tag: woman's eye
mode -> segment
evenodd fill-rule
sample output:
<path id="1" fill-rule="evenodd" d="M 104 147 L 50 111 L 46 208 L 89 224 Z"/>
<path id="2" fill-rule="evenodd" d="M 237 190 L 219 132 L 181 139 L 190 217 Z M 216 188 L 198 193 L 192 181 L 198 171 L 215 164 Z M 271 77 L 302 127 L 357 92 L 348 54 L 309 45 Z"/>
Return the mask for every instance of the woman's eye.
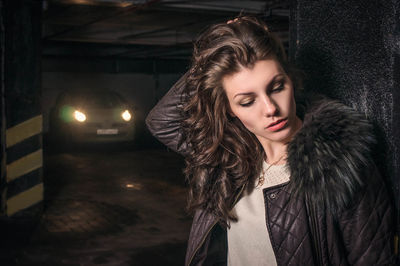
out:
<path id="1" fill-rule="evenodd" d="M 246 107 L 247 107 L 253 104 L 254 100 L 252 100 L 248 101 L 239 103 L 241 105 L 239 106 Z"/>
<path id="2" fill-rule="evenodd" d="M 282 82 L 278 84 L 276 85 L 278 86 L 272 87 L 274 88 L 270 91 L 273 92 L 279 92 L 283 90 L 284 88 L 284 83 Z"/>

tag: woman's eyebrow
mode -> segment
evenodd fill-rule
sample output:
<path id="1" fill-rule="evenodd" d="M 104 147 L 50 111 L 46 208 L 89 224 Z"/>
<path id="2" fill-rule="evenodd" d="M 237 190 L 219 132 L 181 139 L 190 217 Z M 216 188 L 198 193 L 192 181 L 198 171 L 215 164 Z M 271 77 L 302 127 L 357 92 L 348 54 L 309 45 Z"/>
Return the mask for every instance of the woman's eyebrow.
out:
<path id="1" fill-rule="evenodd" d="M 272 84 L 272 83 L 276 82 L 276 80 L 282 77 L 285 77 L 285 73 L 278 73 L 278 74 L 274 76 L 271 80 L 268 85 Z"/>
<path id="2" fill-rule="evenodd" d="M 283 77 L 286 75 L 283 73 L 279 73 L 277 74 L 268 82 L 267 87 L 270 88 L 273 83 L 275 83 L 278 78 Z M 233 98 L 236 98 L 238 96 L 245 96 L 252 95 L 255 93 L 253 92 L 242 92 L 244 93 L 239 93 L 234 96 Z"/>
<path id="3" fill-rule="evenodd" d="M 248 92 L 244 93 L 239 93 L 234 96 L 234 98 L 238 96 L 246 96 L 254 94 L 253 92 Z"/>

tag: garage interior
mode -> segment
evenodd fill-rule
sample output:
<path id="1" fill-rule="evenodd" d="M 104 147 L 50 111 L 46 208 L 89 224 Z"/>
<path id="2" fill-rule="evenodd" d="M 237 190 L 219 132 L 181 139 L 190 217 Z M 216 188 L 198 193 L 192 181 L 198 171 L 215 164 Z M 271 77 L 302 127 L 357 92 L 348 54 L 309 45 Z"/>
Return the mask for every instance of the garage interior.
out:
<path id="1" fill-rule="evenodd" d="M 242 0 L 232 1 L 222 0 L 2 0 L 0 5 L 1 89 L 1 106 L 0 259 L 0 265 L 183 265 L 191 218 L 185 210 L 186 196 L 186 183 L 183 176 L 184 158 L 161 145 L 145 128 L 144 119 L 153 106 L 187 70 L 191 60 L 192 44 L 198 34 L 211 24 L 227 21 L 240 14 L 252 14 L 263 18 L 283 42 L 289 56 L 309 77 L 305 81 L 306 87 L 340 100 L 365 114 L 375 124 L 379 144 L 374 156 L 378 166 L 387 179 L 393 193 L 399 222 L 400 168 L 400 105 L 395 104 L 400 98 L 400 59 L 398 46 L 400 33 L 400 3 L 393 1 L 352 1 L 266 0 L 262 1 Z M 137 122 L 137 134 L 131 143 L 99 143 L 95 145 L 64 145 L 53 140 L 50 128 L 50 115 L 59 93 L 72 88 L 95 90 L 110 89 L 116 91 L 134 107 L 134 118 Z"/>
<path id="2" fill-rule="evenodd" d="M 13 128 L 26 119 L 32 117 L 28 113 L 40 114 L 42 123 L 41 140 L 32 141 L 33 136 L 21 142 L 5 147 L 9 165 L 15 163 L 12 158 L 15 150 L 23 150 L 26 155 L 38 148 L 42 150 L 42 164 L 34 171 L 36 178 L 25 175 L 6 184 L 9 199 L 3 203 L 5 214 L 12 209 L 8 204 L 20 191 L 29 190 L 36 182 L 43 185 L 43 198 L 34 205 L 5 217 L 2 221 L 3 225 L 0 258 L 2 265 L 183 265 L 191 219 L 185 210 L 186 198 L 186 185 L 182 171 L 184 164 L 183 157 L 163 147 L 145 128 L 144 121 L 146 115 L 155 104 L 186 71 L 190 63 L 193 43 L 197 35 L 209 25 L 227 21 L 240 14 L 252 14 L 262 17 L 282 39 L 287 50 L 289 46 L 289 1 L 220 1 L 70 0 L 22 1 L 6 1 L 3 7 L 5 34 L 11 50 L 5 52 L 6 61 L 15 67 L 4 70 L 16 77 L 14 82 L 6 80 L 6 87 L 24 87 L 5 93 L 10 104 L 6 104 L 6 128 Z M 54 133 L 50 128 L 50 115 L 55 106 L 58 95 L 67 89 L 81 89 L 97 91 L 109 89 L 118 93 L 133 106 L 133 116 L 137 123 L 135 139 L 130 143 L 65 144 L 53 138 Z M 24 107 L 34 94 L 38 99 L 30 104 L 33 108 Z M 16 113 L 10 110 L 24 109 Z"/>

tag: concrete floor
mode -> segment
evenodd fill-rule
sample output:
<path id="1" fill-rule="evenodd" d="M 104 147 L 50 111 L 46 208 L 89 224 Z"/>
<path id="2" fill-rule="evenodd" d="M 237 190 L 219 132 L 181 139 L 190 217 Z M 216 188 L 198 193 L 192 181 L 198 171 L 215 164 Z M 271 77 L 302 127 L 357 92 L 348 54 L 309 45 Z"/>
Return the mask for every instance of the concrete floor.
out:
<path id="1" fill-rule="evenodd" d="M 191 220 L 184 210 L 187 193 L 182 173 L 183 158 L 175 153 L 160 149 L 145 149 L 126 151 L 114 149 L 101 148 L 93 150 L 88 149 L 74 152 L 45 153 L 44 162 L 44 177 L 45 191 L 44 212 L 42 218 L 31 234 L 25 236 L 25 241 L 11 249 L 8 245 L 8 259 L 3 261 L 0 265 L 61 265 L 65 266 L 80 265 L 183 265 L 186 246 Z M 2 248 L 4 259 L 7 249 Z"/>

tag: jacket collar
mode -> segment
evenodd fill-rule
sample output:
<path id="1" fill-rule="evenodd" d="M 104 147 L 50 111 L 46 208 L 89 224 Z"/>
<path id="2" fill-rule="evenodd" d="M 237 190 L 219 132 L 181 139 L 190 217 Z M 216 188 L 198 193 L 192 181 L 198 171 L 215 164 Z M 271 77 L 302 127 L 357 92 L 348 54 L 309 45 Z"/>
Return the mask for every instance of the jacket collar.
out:
<path id="1" fill-rule="evenodd" d="M 355 193 L 367 182 L 362 170 L 371 165 L 370 154 L 370 149 L 375 140 L 372 132 L 372 128 L 363 115 L 348 107 L 334 100 L 320 99 L 309 107 L 305 113 L 302 127 L 288 146 L 288 164 L 291 171 L 291 185 L 295 193 L 308 193 L 318 203 L 334 212 L 338 211 L 350 204 Z"/>

